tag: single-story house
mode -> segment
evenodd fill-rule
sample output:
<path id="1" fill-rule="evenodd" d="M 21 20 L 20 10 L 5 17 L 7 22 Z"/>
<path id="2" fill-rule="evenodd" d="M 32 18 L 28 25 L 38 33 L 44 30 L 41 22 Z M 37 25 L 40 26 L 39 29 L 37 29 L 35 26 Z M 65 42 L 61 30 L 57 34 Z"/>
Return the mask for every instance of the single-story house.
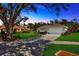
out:
<path id="1" fill-rule="evenodd" d="M 14 30 L 17 32 L 25 31 L 29 31 L 30 29 L 26 27 L 28 26 L 22 26 L 18 25 L 20 26 L 14 26 Z M 0 25 L 0 31 L 1 33 L 1 29 L 5 30 L 5 26 L 4 25 Z"/>
<path id="2" fill-rule="evenodd" d="M 68 27 L 64 25 L 58 24 L 54 24 L 52 25 L 48 25 L 39 27 L 37 30 L 37 32 L 43 33 L 41 32 L 47 32 L 49 34 L 61 34 L 67 31 Z"/>

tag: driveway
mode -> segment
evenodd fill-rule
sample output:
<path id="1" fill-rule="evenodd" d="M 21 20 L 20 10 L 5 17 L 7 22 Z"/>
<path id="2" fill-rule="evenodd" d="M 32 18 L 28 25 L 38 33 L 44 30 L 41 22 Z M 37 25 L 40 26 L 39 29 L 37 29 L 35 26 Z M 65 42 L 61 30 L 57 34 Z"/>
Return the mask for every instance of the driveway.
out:
<path id="1" fill-rule="evenodd" d="M 55 41 L 55 39 L 56 39 L 60 36 L 62 35 L 60 34 L 45 34 L 47 35 L 42 35 L 41 39 L 50 40 L 51 41 Z"/>

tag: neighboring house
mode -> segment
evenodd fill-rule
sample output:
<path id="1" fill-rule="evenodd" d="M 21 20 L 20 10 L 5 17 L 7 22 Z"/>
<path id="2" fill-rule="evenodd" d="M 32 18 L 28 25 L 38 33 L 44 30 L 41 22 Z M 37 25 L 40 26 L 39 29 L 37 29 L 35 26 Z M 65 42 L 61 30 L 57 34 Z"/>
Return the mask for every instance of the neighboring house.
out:
<path id="1" fill-rule="evenodd" d="M 28 26 L 14 26 L 14 30 L 17 32 L 25 31 L 29 31 L 30 29 L 26 27 Z"/>
<path id="2" fill-rule="evenodd" d="M 62 50 L 60 50 L 54 54 L 57 56 L 77 56 L 77 55 L 69 52 Z"/>
<path id="3" fill-rule="evenodd" d="M 4 25 L 0 25 L 0 31 L 1 33 L 1 29 L 5 30 L 5 26 Z"/>
<path id="4" fill-rule="evenodd" d="M 41 33 L 42 32 L 47 32 L 49 34 L 61 34 L 65 32 L 66 32 L 68 27 L 60 24 L 55 24 L 51 25 L 48 25 L 39 27 L 37 30 L 37 31 Z"/>
<path id="5" fill-rule="evenodd" d="M 28 26 L 22 26 L 18 25 L 20 26 L 14 26 L 14 30 L 17 32 L 25 31 L 29 31 L 30 29 L 26 27 Z M 0 31 L 1 33 L 1 29 L 5 30 L 5 26 L 4 25 L 0 25 Z"/>

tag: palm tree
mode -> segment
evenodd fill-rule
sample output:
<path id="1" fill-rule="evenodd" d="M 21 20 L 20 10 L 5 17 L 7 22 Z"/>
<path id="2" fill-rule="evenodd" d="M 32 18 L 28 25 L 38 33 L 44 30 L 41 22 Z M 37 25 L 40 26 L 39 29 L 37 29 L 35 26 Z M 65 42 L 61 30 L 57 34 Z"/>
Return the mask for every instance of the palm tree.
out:
<path id="1" fill-rule="evenodd" d="M 52 4 L 46 3 L 42 4 L 40 3 L 36 4 L 30 3 L 19 3 L 11 4 L 13 3 L 8 3 L 8 5 L 7 3 L 5 7 L 5 4 L 0 4 L 0 18 L 2 21 L 5 27 L 7 34 L 8 34 L 5 39 L 6 39 L 6 41 L 10 40 L 9 41 L 13 40 L 13 34 L 12 36 L 13 31 L 13 27 L 18 23 L 23 20 L 21 16 L 20 18 L 21 19 L 16 22 L 18 16 L 20 16 L 21 11 L 24 10 L 30 10 L 36 12 L 37 12 L 37 8 L 35 8 L 39 5 L 43 6 L 50 12 L 52 8 L 55 9 L 58 14 L 62 9 L 63 9 L 67 10 L 69 6 L 69 4 L 67 4 L 59 3 L 61 4 L 57 3 L 59 4 L 53 3 L 55 4 L 50 3 Z M 55 8 L 53 8 L 53 7 L 54 7 Z M 61 7 L 62 7 L 62 8 L 61 9 Z"/>

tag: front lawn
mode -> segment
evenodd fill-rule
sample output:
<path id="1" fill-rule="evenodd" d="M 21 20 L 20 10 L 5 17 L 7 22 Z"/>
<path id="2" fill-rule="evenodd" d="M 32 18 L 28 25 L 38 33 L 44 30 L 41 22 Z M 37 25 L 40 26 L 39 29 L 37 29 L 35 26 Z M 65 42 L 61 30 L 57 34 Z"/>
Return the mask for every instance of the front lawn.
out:
<path id="1" fill-rule="evenodd" d="M 56 39 L 58 41 L 70 41 L 79 42 L 79 33 L 73 33 L 69 35 L 63 35 Z"/>
<path id="2" fill-rule="evenodd" d="M 15 33 L 14 35 L 15 37 L 23 40 L 27 40 L 33 38 L 40 36 L 41 35 L 37 32 L 32 31 L 32 32 L 25 33 L 19 32 L 21 33 Z"/>
<path id="3" fill-rule="evenodd" d="M 52 44 L 50 45 L 49 45 L 44 49 L 43 54 L 45 56 L 54 56 L 56 52 L 58 52 L 60 50 L 68 51 L 69 52 L 79 55 L 79 45 L 62 45 L 56 44 Z"/>

